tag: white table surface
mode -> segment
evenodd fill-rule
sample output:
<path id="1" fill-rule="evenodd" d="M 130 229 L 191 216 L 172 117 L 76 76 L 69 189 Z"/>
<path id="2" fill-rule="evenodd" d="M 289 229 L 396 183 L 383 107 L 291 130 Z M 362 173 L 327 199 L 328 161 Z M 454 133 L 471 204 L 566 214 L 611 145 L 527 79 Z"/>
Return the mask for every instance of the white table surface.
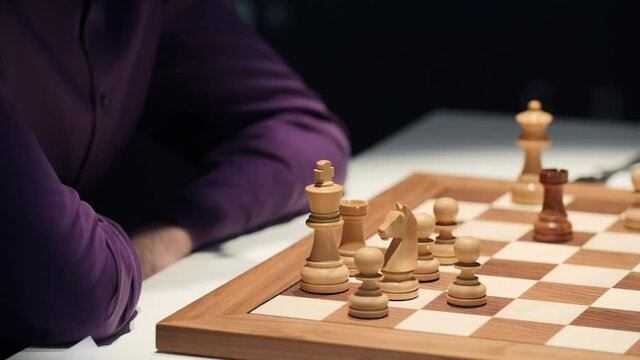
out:
<path id="1" fill-rule="evenodd" d="M 345 198 L 369 199 L 413 172 L 420 171 L 508 179 L 516 179 L 522 167 L 524 154 L 514 145 L 520 130 L 512 115 L 481 112 L 470 112 L 441 110 L 429 113 L 351 160 L 345 188 Z M 193 254 L 144 281 L 138 308 L 140 313 L 133 322 L 133 330 L 110 345 L 91 350 L 88 356 L 106 359 L 158 359 L 162 358 L 197 359 L 202 358 L 157 353 L 155 346 L 155 323 L 292 244 L 311 231 L 304 224 L 307 215 L 297 217 L 286 223 L 269 227 Z M 623 164 L 640 151 L 640 126 L 614 121 L 598 122 L 559 116 L 550 126 L 548 133 L 554 144 L 543 153 L 543 167 L 561 167 L 569 170 L 571 179 Z M 51 349 L 29 348 L 16 355 L 11 359 L 52 359 L 71 354 Z M 609 186 L 632 189 L 629 171 L 620 173 L 608 181 Z"/>

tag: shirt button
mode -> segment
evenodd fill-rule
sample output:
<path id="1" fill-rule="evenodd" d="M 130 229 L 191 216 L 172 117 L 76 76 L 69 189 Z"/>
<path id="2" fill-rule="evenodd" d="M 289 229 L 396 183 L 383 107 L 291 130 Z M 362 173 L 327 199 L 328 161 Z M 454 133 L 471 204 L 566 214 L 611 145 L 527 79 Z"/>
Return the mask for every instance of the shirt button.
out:
<path id="1" fill-rule="evenodd" d="M 107 94 L 106 93 L 102 93 L 100 96 L 100 105 L 102 109 L 104 109 L 108 106 L 109 102 L 109 98 Z"/>

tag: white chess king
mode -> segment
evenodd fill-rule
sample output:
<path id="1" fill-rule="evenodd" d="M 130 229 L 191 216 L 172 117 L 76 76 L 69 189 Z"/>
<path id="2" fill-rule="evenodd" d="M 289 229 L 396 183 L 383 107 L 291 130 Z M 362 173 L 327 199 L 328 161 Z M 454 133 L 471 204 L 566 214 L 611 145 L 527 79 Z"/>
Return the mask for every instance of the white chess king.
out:
<path id="1" fill-rule="evenodd" d="M 334 169 L 330 161 L 326 160 L 318 161 L 314 170 L 314 184 L 309 185 L 305 188 L 311 211 L 310 215 L 306 222 L 307 226 L 314 229 L 313 247 L 304 267 L 301 272 L 301 289 L 307 292 L 323 294 L 345 292 L 348 288 L 349 271 L 340 256 L 336 240 L 336 233 L 343 225 L 339 212 L 340 201 L 343 191 L 343 186 L 333 183 Z"/>

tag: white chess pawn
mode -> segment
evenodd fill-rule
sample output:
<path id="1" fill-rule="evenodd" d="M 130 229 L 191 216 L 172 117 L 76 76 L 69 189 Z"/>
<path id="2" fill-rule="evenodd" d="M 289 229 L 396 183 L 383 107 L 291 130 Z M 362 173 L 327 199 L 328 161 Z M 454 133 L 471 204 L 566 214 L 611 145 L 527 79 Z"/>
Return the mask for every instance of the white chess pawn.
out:
<path id="1" fill-rule="evenodd" d="M 453 250 L 456 239 L 452 232 L 458 227 L 457 217 L 459 209 L 457 201 L 453 198 L 446 197 L 437 199 L 434 205 L 434 211 L 436 223 L 436 230 L 439 234 L 434 244 L 429 247 L 434 257 L 437 258 L 442 265 L 453 265 L 457 260 Z"/>
<path id="2" fill-rule="evenodd" d="M 439 261 L 433 257 L 429 247 L 435 242 L 430 237 L 435 228 L 435 220 L 433 216 L 427 213 L 416 213 L 415 216 L 417 221 L 418 251 L 418 257 L 417 266 L 414 275 L 417 280 L 421 282 L 435 281 L 439 279 Z"/>
<path id="3" fill-rule="evenodd" d="M 632 172 L 632 182 L 635 190 L 632 194 L 634 198 L 634 201 L 630 207 L 625 211 L 624 216 L 624 223 L 626 227 L 632 229 L 636 230 L 640 230 L 640 167 L 636 167 Z"/>
<path id="4" fill-rule="evenodd" d="M 359 271 L 355 276 L 355 278 L 362 281 L 362 285 L 357 290 L 349 299 L 349 315 L 357 318 L 368 319 L 373 319 L 385 317 L 389 314 L 388 304 L 389 300 L 387 296 L 381 292 L 377 282 L 383 279 L 383 274 L 379 271 L 383 268 L 384 258 L 382 250 L 371 247 L 365 247 L 356 251 L 354 261 Z"/>
<path id="5" fill-rule="evenodd" d="M 474 274 L 481 266 L 477 261 L 480 255 L 481 244 L 479 240 L 473 237 L 465 236 L 457 239 L 454 246 L 455 255 L 459 261 L 453 265 L 462 272 L 449 287 L 447 293 L 447 302 L 452 305 L 463 307 L 473 307 L 482 306 L 487 303 L 486 292 L 486 288 Z"/>

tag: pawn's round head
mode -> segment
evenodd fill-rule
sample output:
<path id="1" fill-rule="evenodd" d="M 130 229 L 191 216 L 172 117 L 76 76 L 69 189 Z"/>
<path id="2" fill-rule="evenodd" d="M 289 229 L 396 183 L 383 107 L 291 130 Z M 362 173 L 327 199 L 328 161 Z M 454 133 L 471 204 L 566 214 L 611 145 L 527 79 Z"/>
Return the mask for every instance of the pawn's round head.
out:
<path id="1" fill-rule="evenodd" d="M 480 255 L 481 243 L 477 238 L 469 236 L 464 236 L 456 239 L 454 246 L 454 253 L 458 261 L 465 263 L 472 263 L 476 262 Z"/>
<path id="2" fill-rule="evenodd" d="M 417 223 L 417 235 L 419 239 L 424 239 L 429 237 L 433 232 L 435 228 L 435 220 L 433 216 L 427 213 L 415 213 L 414 215 L 416 219 Z"/>
<path id="3" fill-rule="evenodd" d="M 442 197 L 435 201 L 434 208 L 434 212 L 437 223 L 442 224 L 455 224 L 459 209 L 458 207 L 458 203 L 455 199 L 448 197 Z"/>
<path id="4" fill-rule="evenodd" d="M 374 275 L 378 273 L 383 266 L 384 262 L 384 257 L 382 252 L 380 249 L 372 247 L 364 247 L 358 250 L 357 250 L 354 256 L 354 261 L 356 266 L 361 274 L 366 275 Z"/>
<path id="5" fill-rule="evenodd" d="M 637 166 L 632 172 L 632 181 L 635 191 L 636 191 L 640 192 L 640 166 Z"/>
<path id="6" fill-rule="evenodd" d="M 533 99 L 528 102 L 528 110 L 534 111 L 541 110 L 542 106 L 541 102 L 539 100 Z"/>

